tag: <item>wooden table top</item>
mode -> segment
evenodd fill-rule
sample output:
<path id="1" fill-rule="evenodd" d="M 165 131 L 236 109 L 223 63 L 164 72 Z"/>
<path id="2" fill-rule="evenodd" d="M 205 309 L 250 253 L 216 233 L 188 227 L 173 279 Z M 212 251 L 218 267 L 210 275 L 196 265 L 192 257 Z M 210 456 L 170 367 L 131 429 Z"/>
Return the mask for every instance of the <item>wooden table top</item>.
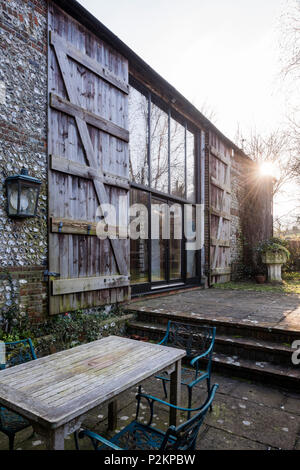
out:
<path id="1" fill-rule="evenodd" d="M 178 361 L 186 354 L 184 350 L 177 349 L 115 336 L 111 336 L 7 369 L 0 372 L 0 404 L 18 412 L 32 421 L 39 423 L 43 426 L 54 429 L 66 423 L 116 396 L 127 389 Z"/>

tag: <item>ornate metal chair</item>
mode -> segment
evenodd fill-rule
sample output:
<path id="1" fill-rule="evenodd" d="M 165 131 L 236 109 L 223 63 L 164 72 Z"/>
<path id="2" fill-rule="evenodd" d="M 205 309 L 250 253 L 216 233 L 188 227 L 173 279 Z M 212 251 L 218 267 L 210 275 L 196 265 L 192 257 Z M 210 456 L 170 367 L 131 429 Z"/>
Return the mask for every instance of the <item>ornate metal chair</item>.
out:
<path id="1" fill-rule="evenodd" d="M 210 394 L 211 382 L 211 373 L 212 357 L 216 331 L 215 327 L 192 325 L 173 321 L 169 321 L 167 327 L 166 333 L 160 344 L 162 345 L 175 347 L 186 350 L 187 357 L 190 361 L 190 364 L 195 371 L 191 380 L 191 369 L 182 368 L 182 379 L 181 384 L 186 386 L 188 391 L 188 408 L 192 407 L 192 397 L 193 387 L 201 381 L 206 379 L 207 385 L 207 393 Z M 166 382 L 171 381 L 166 373 L 155 377 L 162 380 L 165 396 L 167 399 L 167 391 Z M 207 358 L 207 364 L 205 370 L 199 369 L 199 360 Z M 190 413 L 188 413 L 188 418 L 190 417 Z"/>
<path id="2" fill-rule="evenodd" d="M 33 360 L 37 359 L 31 339 L 26 339 L 20 341 L 5 343 L 5 347 L 6 363 L 0 363 L 0 370 Z M 9 440 L 9 450 L 13 450 L 15 434 L 20 431 L 30 426 L 30 424 L 26 419 L 0 405 L 0 430 L 8 436 Z"/>
<path id="3" fill-rule="evenodd" d="M 141 393 L 141 386 L 136 397 L 137 401 L 136 419 L 118 433 L 110 440 L 106 439 L 99 435 L 89 430 L 81 430 L 79 433 L 79 438 L 89 437 L 95 450 L 147 450 L 172 451 L 181 451 L 194 450 L 199 430 L 203 422 L 208 409 L 211 405 L 219 384 L 215 384 L 211 389 L 208 397 L 204 405 L 193 409 L 182 408 L 163 401 L 153 396 Z M 155 401 L 165 406 L 175 408 L 180 411 L 187 412 L 196 412 L 190 419 L 176 427 L 171 425 L 166 432 L 162 431 L 151 426 L 154 414 L 154 407 Z M 138 420 L 141 399 L 145 399 L 148 403 L 150 410 L 150 416 L 148 424 L 141 424 Z"/>

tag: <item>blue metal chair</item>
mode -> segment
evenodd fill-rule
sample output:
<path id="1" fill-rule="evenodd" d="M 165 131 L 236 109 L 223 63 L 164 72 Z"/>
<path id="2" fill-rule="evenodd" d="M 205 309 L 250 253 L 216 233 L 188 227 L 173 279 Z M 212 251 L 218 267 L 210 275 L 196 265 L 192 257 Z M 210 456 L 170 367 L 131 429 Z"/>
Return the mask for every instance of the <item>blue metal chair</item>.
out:
<path id="1" fill-rule="evenodd" d="M 37 359 L 31 339 L 27 339 L 19 341 L 5 343 L 5 347 L 6 363 L 0 363 L 0 370 L 33 360 Z M 4 407 L 0 406 L 0 430 L 9 437 L 9 450 L 13 450 L 15 434 L 20 431 L 30 426 L 30 423 L 23 417 L 9 410 Z M 0 379 L 1 381 L 1 374 Z"/>
<path id="2" fill-rule="evenodd" d="M 216 331 L 216 327 L 211 327 L 198 325 L 194 325 L 171 321 L 168 321 L 166 333 L 164 337 L 159 343 L 161 345 L 175 347 L 186 350 L 187 358 L 194 370 L 193 376 L 191 381 L 191 370 L 186 368 L 182 368 L 182 379 L 181 384 L 186 386 L 188 391 L 188 408 L 192 407 L 192 394 L 194 386 L 203 380 L 207 381 L 207 392 L 209 396 L 211 385 L 211 375 L 212 357 Z M 155 376 L 162 380 L 165 396 L 167 399 L 167 393 L 166 382 L 171 381 L 167 374 Z M 199 359 L 207 359 L 207 364 L 204 371 L 199 368 Z M 188 418 L 190 417 L 190 413 L 188 413 Z"/>
<path id="3" fill-rule="evenodd" d="M 78 437 L 83 439 L 86 435 L 90 439 L 95 450 L 144 450 L 173 451 L 186 451 L 195 449 L 197 436 L 206 414 L 213 401 L 218 385 L 216 383 L 211 389 L 208 397 L 204 405 L 193 409 L 182 408 L 163 401 L 153 396 L 141 393 L 141 386 L 137 395 L 137 405 L 136 418 L 121 431 L 114 436 L 109 440 L 89 430 L 81 430 Z M 154 407 L 155 401 L 170 408 L 174 408 L 179 411 L 196 413 L 190 419 L 176 427 L 171 425 L 166 432 L 162 431 L 151 426 L 154 413 Z M 150 418 L 147 425 L 138 422 L 138 417 L 140 408 L 140 404 L 142 397 L 146 400 L 150 408 Z"/>

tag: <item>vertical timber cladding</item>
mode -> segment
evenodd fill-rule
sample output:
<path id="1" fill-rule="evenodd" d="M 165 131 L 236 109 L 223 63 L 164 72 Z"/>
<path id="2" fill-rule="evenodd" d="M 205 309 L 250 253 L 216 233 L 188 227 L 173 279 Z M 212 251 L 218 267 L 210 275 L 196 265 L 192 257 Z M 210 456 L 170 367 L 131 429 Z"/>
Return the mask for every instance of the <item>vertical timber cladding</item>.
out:
<path id="1" fill-rule="evenodd" d="M 130 297 L 128 269 L 129 263 L 129 239 L 111 239 L 100 240 L 96 235 L 96 225 L 101 218 L 108 222 L 106 210 L 96 218 L 97 207 L 101 204 L 109 203 L 115 206 L 118 220 L 122 226 L 127 226 L 129 180 L 128 173 L 128 65 L 126 60 L 89 31 L 50 2 L 49 7 L 49 195 L 49 271 L 60 275 L 50 278 L 50 315 L 122 301 Z M 123 196 L 124 207 L 120 212 L 118 206 L 119 196 Z"/>
<path id="2" fill-rule="evenodd" d="M 231 218 L 230 214 L 231 202 L 231 180 L 230 176 L 231 168 L 231 149 L 225 145 L 215 134 L 210 133 L 209 158 L 209 208 L 210 230 L 210 285 L 217 283 L 229 281 L 231 272 L 230 261 L 230 230 Z"/>

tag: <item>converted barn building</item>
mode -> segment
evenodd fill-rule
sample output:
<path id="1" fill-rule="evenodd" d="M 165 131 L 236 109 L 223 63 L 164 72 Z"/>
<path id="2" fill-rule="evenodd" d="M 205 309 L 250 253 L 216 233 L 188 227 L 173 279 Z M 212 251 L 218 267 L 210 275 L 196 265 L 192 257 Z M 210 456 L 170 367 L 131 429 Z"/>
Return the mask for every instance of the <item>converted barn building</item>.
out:
<path id="1" fill-rule="evenodd" d="M 20 310 L 38 321 L 47 315 L 86 309 L 127 300 L 132 296 L 200 286 L 207 287 L 242 275 L 244 265 L 250 259 L 248 238 L 253 246 L 257 240 L 270 236 L 272 232 L 272 201 L 270 181 L 259 179 L 256 164 L 225 136 L 187 100 L 100 22 L 74 0 L 0 0 L 1 61 L 0 82 L 0 305 L 5 308 L 15 302 Z M 177 239 L 172 231 L 168 240 L 161 236 L 133 240 L 128 237 L 99 239 L 97 235 L 97 223 L 108 218 L 110 214 L 97 212 L 99 204 L 112 204 L 117 210 L 119 231 L 127 226 L 129 204 L 142 203 L 149 209 L 163 204 L 182 207 L 180 218 L 184 216 L 184 204 L 192 207 L 192 221 L 189 229 L 194 230 L 197 204 L 204 206 L 204 244 L 202 248 L 186 251 L 186 238 Z M 25 196 L 15 197 L 6 189 L 8 178 L 22 171 L 41 182 L 35 217 L 26 217 L 29 203 Z M 251 216 L 255 213 L 254 234 Z M 152 228 L 149 216 L 149 234 Z"/>

